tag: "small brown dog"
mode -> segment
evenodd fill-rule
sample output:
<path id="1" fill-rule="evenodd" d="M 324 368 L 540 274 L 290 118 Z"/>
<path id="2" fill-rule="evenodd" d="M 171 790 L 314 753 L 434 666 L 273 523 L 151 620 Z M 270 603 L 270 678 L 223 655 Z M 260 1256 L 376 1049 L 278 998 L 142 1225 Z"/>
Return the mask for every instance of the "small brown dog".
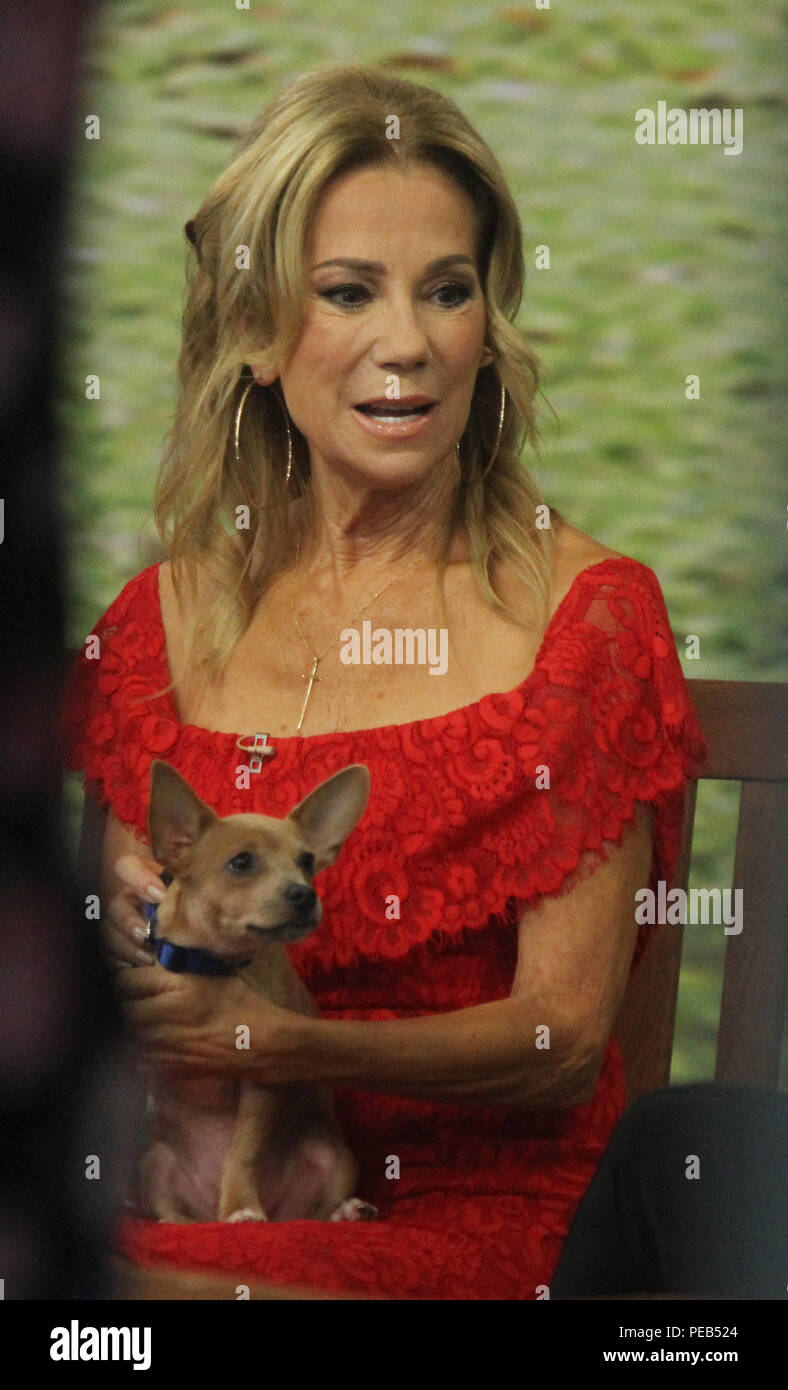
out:
<path id="1" fill-rule="evenodd" d="M 153 760 L 148 828 L 153 854 L 173 878 L 157 911 L 155 946 L 159 961 L 169 969 L 241 975 L 250 988 L 276 1005 L 314 1017 L 319 1013 L 282 944 L 302 940 L 318 926 L 323 910 L 312 883 L 316 874 L 333 862 L 366 808 L 371 779 L 365 765 L 351 764 L 319 785 L 283 820 L 246 812 L 219 819 L 172 766 Z M 139 1167 L 139 1203 L 144 1215 L 168 1222 L 319 1219 L 324 1220 L 373 1220 L 378 1209 L 354 1196 L 359 1169 L 337 1126 L 330 1086 L 303 1082 L 272 1086 L 227 1077 L 193 1079 L 171 1073 L 155 1079 L 153 1130 Z"/>

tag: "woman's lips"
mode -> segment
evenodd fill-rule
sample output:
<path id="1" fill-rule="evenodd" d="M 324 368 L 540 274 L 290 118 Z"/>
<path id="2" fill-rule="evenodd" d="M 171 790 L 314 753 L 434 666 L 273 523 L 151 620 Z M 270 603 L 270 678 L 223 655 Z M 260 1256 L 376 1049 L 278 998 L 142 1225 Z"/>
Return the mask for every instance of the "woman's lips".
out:
<path id="1" fill-rule="evenodd" d="M 438 406 L 436 402 L 426 410 L 409 418 L 381 420 L 360 410 L 356 406 L 352 408 L 354 416 L 365 430 L 373 436 L 394 438 L 416 436 L 424 432 L 429 426 L 436 413 Z"/>

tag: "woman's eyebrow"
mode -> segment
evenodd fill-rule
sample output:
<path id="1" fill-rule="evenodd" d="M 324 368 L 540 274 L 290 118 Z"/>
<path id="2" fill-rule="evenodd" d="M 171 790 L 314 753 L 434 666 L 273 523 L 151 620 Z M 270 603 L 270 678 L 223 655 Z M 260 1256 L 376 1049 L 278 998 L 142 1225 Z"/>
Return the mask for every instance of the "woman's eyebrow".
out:
<path id="1" fill-rule="evenodd" d="M 357 271 L 382 275 L 386 275 L 386 267 L 381 263 L 352 258 L 335 258 L 320 263 L 312 267 L 313 271 L 330 266 L 338 266 Z M 467 264 L 475 267 L 473 259 L 467 255 L 458 254 L 445 256 L 431 262 L 425 269 L 425 274 L 432 274 L 457 264 Z"/>

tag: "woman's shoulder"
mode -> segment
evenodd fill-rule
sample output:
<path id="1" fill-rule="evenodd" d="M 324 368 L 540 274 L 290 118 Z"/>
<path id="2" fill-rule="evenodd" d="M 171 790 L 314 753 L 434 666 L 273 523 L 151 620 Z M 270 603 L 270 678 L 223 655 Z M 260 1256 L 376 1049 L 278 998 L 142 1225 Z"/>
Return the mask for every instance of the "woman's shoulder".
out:
<path id="1" fill-rule="evenodd" d="M 148 627 L 155 612 L 157 596 L 157 573 L 160 563 L 154 561 L 125 582 L 94 624 L 93 633 L 106 632 L 119 632 L 130 624 L 140 623 L 144 626 Z"/>
<path id="2" fill-rule="evenodd" d="M 158 600 L 162 626 L 167 640 L 167 646 L 171 661 L 177 664 L 182 656 L 186 633 L 195 615 L 202 611 L 215 592 L 209 573 L 209 563 L 201 553 L 191 558 L 188 564 L 181 562 L 177 567 L 170 558 L 162 560 L 157 567 Z"/>
<path id="3" fill-rule="evenodd" d="M 177 612 L 181 621 L 191 610 L 198 611 L 216 592 L 216 581 L 210 555 L 206 552 L 200 552 L 175 562 L 170 559 L 162 559 L 156 566 L 159 592 L 163 610 Z"/>
<path id="4" fill-rule="evenodd" d="M 617 560 L 629 561 L 627 557 L 611 549 L 567 522 L 563 520 L 556 531 L 556 547 L 551 589 L 550 607 L 552 616 L 567 596 L 578 578 L 585 572 L 606 561 Z"/>
<path id="5" fill-rule="evenodd" d="M 567 523 L 563 523 L 556 535 L 556 553 L 551 587 L 550 618 L 554 618 L 560 608 L 568 619 L 591 618 L 592 613 L 596 615 L 596 621 L 612 633 L 622 621 L 629 627 L 629 615 L 637 612 L 645 625 L 663 628 L 668 621 L 664 597 L 658 578 L 652 569 L 642 562 L 606 546 Z"/>

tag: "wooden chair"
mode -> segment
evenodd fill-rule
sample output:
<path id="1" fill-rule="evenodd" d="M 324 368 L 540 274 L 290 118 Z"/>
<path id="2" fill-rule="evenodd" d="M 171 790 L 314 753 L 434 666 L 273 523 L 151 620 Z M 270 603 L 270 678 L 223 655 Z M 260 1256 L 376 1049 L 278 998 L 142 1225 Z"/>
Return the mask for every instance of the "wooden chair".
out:
<path id="1" fill-rule="evenodd" d="M 788 967 L 788 686 L 774 683 L 691 680 L 688 685 L 710 751 L 703 778 L 742 782 L 733 881 L 743 892 L 744 927 L 740 934 L 727 937 L 714 1081 L 777 1089 Z M 629 1100 L 669 1085 L 684 927 L 665 925 L 657 929 L 629 983 L 614 1029 L 622 1052 Z M 694 784 L 687 793 L 681 853 L 673 886 L 687 889 L 697 789 Z"/>

